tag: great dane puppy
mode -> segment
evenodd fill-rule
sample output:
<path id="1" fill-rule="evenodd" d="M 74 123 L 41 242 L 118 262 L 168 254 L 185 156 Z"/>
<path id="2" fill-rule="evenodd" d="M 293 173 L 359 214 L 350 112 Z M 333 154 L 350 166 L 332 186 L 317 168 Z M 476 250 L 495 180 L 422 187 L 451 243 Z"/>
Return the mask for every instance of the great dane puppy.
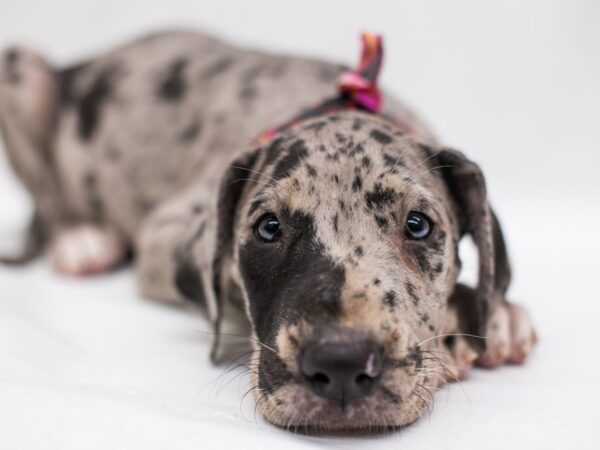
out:
<path id="1" fill-rule="evenodd" d="M 423 123 L 385 93 L 382 114 L 351 110 L 320 114 L 291 125 L 260 146 L 250 144 L 261 131 L 295 117 L 304 109 L 338 94 L 336 80 L 346 70 L 344 66 L 311 59 L 269 54 L 237 48 L 197 33 L 171 32 L 152 35 L 75 66 L 59 70 L 34 51 L 15 46 L 0 56 L 0 127 L 10 163 L 32 197 L 35 210 L 22 255 L 3 259 L 7 263 L 26 262 L 47 249 L 57 271 L 83 276 L 108 271 L 133 254 L 140 292 L 147 297 L 196 305 L 204 309 L 216 333 L 212 359 L 219 360 L 218 330 L 224 317 L 239 315 L 249 324 L 249 337 L 255 344 L 253 385 L 259 408 L 267 420 L 279 426 L 337 430 L 402 426 L 417 420 L 432 399 L 431 393 L 442 381 L 464 377 L 474 361 L 487 367 L 524 362 L 536 339 L 527 312 L 505 298 L 511 275 L 500 226 L 488 203 L 484 178 L 479 167 L 459 152 L 439 145 Z M 460 239 L 470 234 L 478 250 L 479 278 L 474 289 L 458 284 Z"/>

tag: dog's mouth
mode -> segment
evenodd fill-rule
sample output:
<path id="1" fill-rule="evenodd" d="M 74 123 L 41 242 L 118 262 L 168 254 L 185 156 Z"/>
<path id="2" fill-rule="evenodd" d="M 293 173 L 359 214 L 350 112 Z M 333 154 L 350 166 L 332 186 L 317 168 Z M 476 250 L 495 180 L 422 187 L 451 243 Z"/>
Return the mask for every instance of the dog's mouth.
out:
<path id="1" fill-rule="evenodd" d="M 257 395 L 257 406 L 266 420 L 279 427 L 301 433 L 314 434 L 345 433 L 384 433 L 396 430 L 411 424 L 419 418 L 427 407 L 427 403 L 418 392 L 402 394 L 384 386 L 380 386 L 368 396 L 353 400 L 344 404 L 317 396 L 303 384 L 291 383 L 280 388 L 271 395 Z"/>

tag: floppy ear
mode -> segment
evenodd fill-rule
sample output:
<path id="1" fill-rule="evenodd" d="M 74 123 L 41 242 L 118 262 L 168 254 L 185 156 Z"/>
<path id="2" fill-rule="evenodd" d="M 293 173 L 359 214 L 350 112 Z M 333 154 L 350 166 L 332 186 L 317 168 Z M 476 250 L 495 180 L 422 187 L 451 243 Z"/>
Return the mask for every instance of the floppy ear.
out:
<path id="1" fill-rule="evenodd" d="M 457 305 L 461 315 L 463 332 L 475 336 L 485 336 L 488 319 L 495 302 L 504 297 L 510 281 L 510 269 L 503 237 L 497 218 L 490 207 L 487 198 L 485 179 L 478 165 L 469 160 L 460 152 L 449 149 L 443 149 L 432 157 L 433 164 L 439 167 L 451 195 L 455 202 L 456 212 L 461 238 L 467 234 L 472 237 L 478 252 L 478 281 L 473 295 L 460 298 L 461 304 Z M 485 339 L 470 338 L 473 347 L 481 352 L 485 351 Z"/>
<path id="2" fill-rule="evenodd" d="M 233 293 L 229 291 L 231 284 L 229 266 L 233 260 L 234 240 L 234 230 L 242 197 L 251 181 L 258 181 L 261 176 L 253 172 L 262 152 L 262 147 L 245 153 L 233 161 L 225 172 L 221 181 L 217 207 L 217 225 L 216 244 L 212 267 L 213 271 L 212 285 L 216 304 L 215 309 L 215 316 L 213 320 L 213 327 L 215 334 L 211 356 L 212 362 L 218 362 L 219 356 L 221 326 L 225 310 Z"/>

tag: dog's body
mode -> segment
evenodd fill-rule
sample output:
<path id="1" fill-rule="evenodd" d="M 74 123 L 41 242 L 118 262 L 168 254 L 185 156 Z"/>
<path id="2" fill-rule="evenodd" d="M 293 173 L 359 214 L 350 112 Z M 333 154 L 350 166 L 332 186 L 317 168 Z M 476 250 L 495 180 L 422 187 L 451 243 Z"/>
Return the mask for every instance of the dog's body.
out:
<path id="1" fill-rule="evenodd" d="M 123 260 L 126 246 L 134 251 L 139 288 L 144 295 L 168 301 L 191 302 L 205 308 L 216 330 L 224 311 L 245 311 L 260 345 L 256 388 L 268 400 L 261 407 L 267 418 L 276 424 L 319 426 L 327 428 L 402 425 L 413 421 L 426 404 L 403 373 L 414 369 L 417 385 L 435 387 L 439 375 L 423 369 L 429 359 L 461 366 L 453 375 L 462 375 L 482 346 L 462 339 L 453 343 L 448 359 L 433 352 L 442 341 L 434 336 L 447 333 L 487 334 L 491 344 L 479 362 L 492 367 L 509 359 L 522 361 L 534 341 L 526 313 L 503 299 L 511 277 L 499 227 L 485 200 L 485 190 L 479 169 L 457 152 L 436 149 L 434 137 L 420 121 L 386 94 L 385 113 L 408 125 L 409 135 L 382 117 L 351 111 L 312 119 L 288 129 L 271 142 L 254 150 L 249 144 L 263 130 L 291 119 L 301 110 L 336 94 L 336 80 L 344 67 L 316 60 L 272 55 L 238 49 L 192 32 L 153 35 L 74 68 L 56 71 L 34 53 L 18 49 L 6 51 L 0 63 L 0 122 L 10 161 L 33 197 L 36 211 L 25 259 L 35 254 L 45 236 L 58 269 L 75 275 L 106 270 Z M 317 341 L 352 342 L 352 354 L 365 347 L 369 388 L 344 399 L 338 409 L 338 391 L 327 393 L 315 385 L 307 367 L 315 364 L 310 348 Z M 480 279 L 477 291 L 455 286 L 459 268 L 456 244 L 465 233 L 472 234 L 480 252 Z M 432 221 L 430 244 L 402 240 L 403 216 L 417 210 Z M 284 237 L 267 243 L 253 234 L 275 210 L 270 226 L 286 224 Z M 401 374 L 380 374 L 388 364 L 396 364 Z M 371 379 L 383 385 L 371 395 Z"/>

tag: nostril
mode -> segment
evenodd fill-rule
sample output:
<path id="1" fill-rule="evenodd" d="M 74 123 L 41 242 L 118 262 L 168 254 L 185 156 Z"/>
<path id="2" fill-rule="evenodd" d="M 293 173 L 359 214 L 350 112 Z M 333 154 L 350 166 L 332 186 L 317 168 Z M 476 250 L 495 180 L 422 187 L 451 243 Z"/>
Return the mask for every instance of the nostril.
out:
<path id="1" fill-rule="evenodd" d="M 366 385 L 374 379 L 370 376 L 365 373 L 362 373 L 357 376 L 356 377 L 354 381 L 358 386 Z"/>
<path id="2" fill-rule="evenodd" d="M 326 374 L 322 373 L 317 373 L 309 377 L 308 377 L 310 381 L 316 384 L 325 385 L 327 385 L 330 381 L 329 377 Z"/>

